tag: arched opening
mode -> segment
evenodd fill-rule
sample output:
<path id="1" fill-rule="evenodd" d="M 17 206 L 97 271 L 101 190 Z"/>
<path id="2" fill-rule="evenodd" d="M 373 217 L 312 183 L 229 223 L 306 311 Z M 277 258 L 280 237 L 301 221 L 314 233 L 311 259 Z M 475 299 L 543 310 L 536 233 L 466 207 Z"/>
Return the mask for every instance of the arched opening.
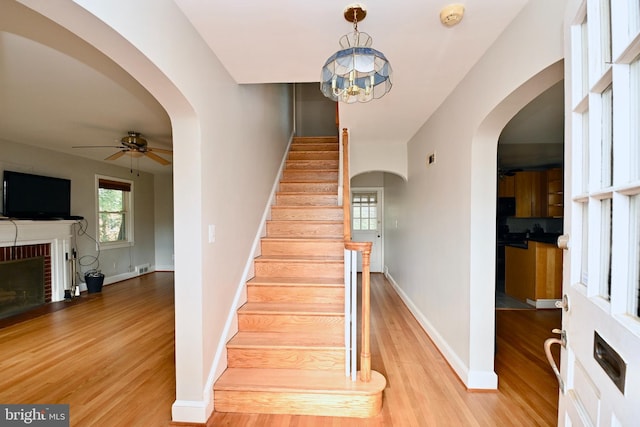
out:
<path id="1" fill-rule="evenodd" d="M 373 241 L 370 272 L 375 273 L 386 273 L 385 258 L 385 237 L 388 233 L 393 234 L 398 228 L 398 211 L 392 208 L 394 199 L 401 194 L 398 188 L 406 182 L 405 178 L 395 173 L 383 171 L 368 171 L 356 175 L 351 178 L 351 202 L 352 216 L 351 232 L 353 241 Z M 388 206 L 385 198 L 387 193 L 390 197 Z"/>
<path id="2" fill-rule="evenodd" d="M 522 85 L 502 101 L 485 119 L 474 136 L 472 148 L 472 177 L 471 230 L 478 235 L 471 238 L 471 301 L 475 301 L 470 307 L 473 321 L 471 331 L 472 341 L 490 342 L 495 339 L 495 307 L 496 223 L 497 165 L 498 140 L 507 123 L 524 107 L 542 93 L 563 79 L 563 61 L 558 61 L 540 72 Z M 472 352 L 472 357 L 485 366 L 493 365 L 495 349 L 485 345 L 482 351 Z"/>

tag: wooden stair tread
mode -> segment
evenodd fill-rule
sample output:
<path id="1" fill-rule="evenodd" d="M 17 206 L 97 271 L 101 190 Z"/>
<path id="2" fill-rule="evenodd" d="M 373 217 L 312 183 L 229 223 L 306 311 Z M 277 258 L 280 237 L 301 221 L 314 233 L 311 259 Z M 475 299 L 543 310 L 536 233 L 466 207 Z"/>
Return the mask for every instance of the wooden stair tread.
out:
<path id="1" fill-rule="evenodd" d="M 287 261 L 296 263 L 313 262 L 343 262 L 344 258 L 343 256 L 321 256 L 303 255 L 299 256 L 289 255 L 261 255 L 255 259 L 256 261 L 269 262 L 278 262 Z"/>
<path id="2" fill-rule="evenodd" d="M 327 349 L 344 349 L 344 341 L 343 337 L 335 334 L 311 333 L 294 333 L 272 332 L 258 332 L 240 331 L 228 342 L 228 348 L 263 348 L 314 349 L 320 348 Z"/>
<path id="3" fill-rule="evenodd" d="M 248 302 L 238 309 L 238 314 L 271 314 L 294 315 L 328 315 L 332 316 L 339 315 L 344 315 L 344 304 L 321 304 L 315 303 L 311 304 L 301 303 L 277 302 Z"/>
<path id="4" fill-rule="evenodd" d="M 371 372 L 371 381 L 367 383 L 361 382 L 360 380 L 353 382 L 345 376 L 344 370 L 313 370 L 279 369 L 237 368 L 228 368 L 222 375 L 215 384 L 214 390 L 219 391 L 225 390 L 230 391 L 259 391 L 284 392 L 299 391 L 307 393 L 346 393 L 358 395 L 372 395 L 380 392 L 386 387 L 386 381 L 382 375 L 375 371 Z"/>
<path id="5" fill-rule="evenodd" d="M 337 287 L 341 288 L 344 287 L 344 281 L 340 278 L 309 277 L 255 277 L 246 282 L 250 285 L 280 286 L 296 286 L 319 287 Z"/>

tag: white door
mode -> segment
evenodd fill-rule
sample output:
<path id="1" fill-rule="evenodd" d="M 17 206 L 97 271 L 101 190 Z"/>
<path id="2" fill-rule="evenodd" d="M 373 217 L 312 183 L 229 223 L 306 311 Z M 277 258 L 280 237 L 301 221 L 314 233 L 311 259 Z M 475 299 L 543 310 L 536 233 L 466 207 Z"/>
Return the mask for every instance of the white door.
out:
<path id="1" fill-rule="evenodd" d="M 640 309 L 639 305 L 640 219 L 640 5 L 637 0 L 569 0 L 567 12 L 565 62 L 566 125 L 565 142 L 565 233 L 568 238 L 568 249 L 564 251 L 563 287 L 568 310 L 564 311 L 562 324 L 567 343 L 561 352 L 560 373 L 564 386 L 560 393 L 558 426 L 640 426 Z"/>
<path id="2" fill-rule="evenodd" d="M 383 239 L 382 214 L 382 196 L 383 192 L 381 188 L 358 188 L 352 190 L 351 196 L 352 216 L 351 232 L 353 241 L 362 242 L 373 242 L 370 263 L 370 272 L 382 272 L 383 257 L 382 256 Z M 361 253 L 358 253 L 358 271 L 362 271 L 362 266 Z"/>

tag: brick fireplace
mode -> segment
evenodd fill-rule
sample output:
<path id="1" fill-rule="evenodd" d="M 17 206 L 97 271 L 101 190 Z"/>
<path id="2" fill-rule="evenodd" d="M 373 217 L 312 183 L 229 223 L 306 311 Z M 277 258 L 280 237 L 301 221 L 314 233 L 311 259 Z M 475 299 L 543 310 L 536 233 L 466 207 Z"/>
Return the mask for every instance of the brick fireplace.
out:
<path id="1" fill-rule="evenodd" d="M 44 257 L 44 298 L 45 302 L 51 302 L 51 257 L 50 244 L 36 244 L 34 245 L 26 245 L 15 247 L 4 247 L 0 248 L 0 263 L 6 261 L 16 261 L 39 257 Z"/>

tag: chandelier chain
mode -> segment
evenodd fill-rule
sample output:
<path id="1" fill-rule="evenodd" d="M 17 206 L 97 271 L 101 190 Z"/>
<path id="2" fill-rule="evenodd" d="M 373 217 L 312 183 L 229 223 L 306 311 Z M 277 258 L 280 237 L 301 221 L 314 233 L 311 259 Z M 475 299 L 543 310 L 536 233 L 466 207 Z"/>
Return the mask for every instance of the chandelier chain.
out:
<path id="1" fill-rule="evenodd" d="M 354 17 L 353 20 L 354 32 L 357 33 L 358 33 L 358 26 L 357 13 L 357 9 L 355 8 L 354 7 L 353 12 Z"/>

